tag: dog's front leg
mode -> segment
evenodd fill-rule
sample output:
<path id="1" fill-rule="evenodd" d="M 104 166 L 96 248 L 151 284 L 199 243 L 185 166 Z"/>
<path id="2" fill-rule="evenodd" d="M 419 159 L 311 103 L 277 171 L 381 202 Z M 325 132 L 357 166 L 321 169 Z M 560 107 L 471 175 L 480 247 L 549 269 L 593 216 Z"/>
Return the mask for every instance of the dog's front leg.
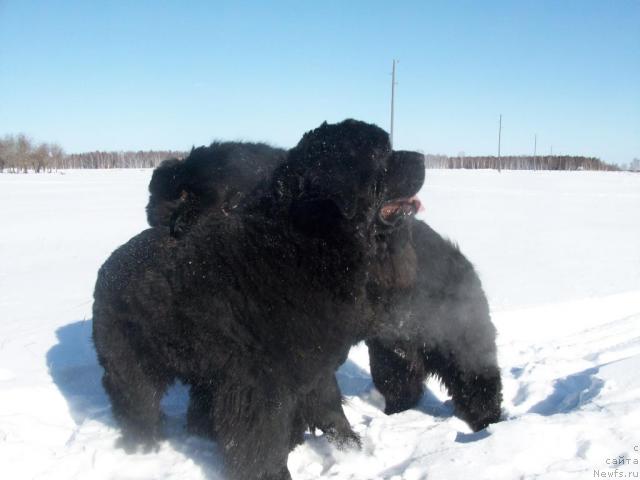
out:
<path id="1" fill-rule="evenodd" d="M 291 480 L 287 465 L 287 460 L 291 445 L 290 439 L 298 433 L 292 431 L 297 424 L 295 420 L 298 404 L 296 396 L 290 391 L 279 385 L 275 378 L 249 378 L 238 372 L 233 372 L 219 383 L 213 399 L 213 423 L 216 437 L 222 453 L 227 473 L 231 480 Z"/>
<path id="2" fill-rule="evenodd" d="M 342 405 L 342 396 L 333 371 L 328 371 L 321 378 L 317 387 L 308 394 L 304 400 L 303 415 L 311 431 L 317 428 L 324 432 L 328 440 L 340 449 L 351 448 L 357 449 L 361 448 L 361 440 L 358 434 L 353 431 L 344 413 Z"/>
<path id="3" fill-rule="evenodd" d="M 492 358 L 495 354 L 495 350 L 490 350 L 489 354 L 482 355 L 474 351 L 470 352 L 476 354 L 474 358 L 475 362 L 471 364 L 468 359 L 470 354 L 469 350 L 461 352 L 451 345 L 437 345 L 423 349 L 425 368 L 428 373 L 437 375 L 442 381 L 452 397 L 456 413 L 475 431 L 483 429 L 490 424 L 498 422 L 501 415 L 502 387 L 500 369 Z"/>
<path id="4" fill-rule="evenodd" d="M 419 347 L 409 342 L 399 340 L 395 341 L 385 341 L 376 338 L 366 341 L 369 352 L 371 374 L 375 386 L 385 399 L 385 413 L 389 415 L 407 410 L 416 406 L 422 397 L 424 390 L 424 382 L 427 376 Z"/>

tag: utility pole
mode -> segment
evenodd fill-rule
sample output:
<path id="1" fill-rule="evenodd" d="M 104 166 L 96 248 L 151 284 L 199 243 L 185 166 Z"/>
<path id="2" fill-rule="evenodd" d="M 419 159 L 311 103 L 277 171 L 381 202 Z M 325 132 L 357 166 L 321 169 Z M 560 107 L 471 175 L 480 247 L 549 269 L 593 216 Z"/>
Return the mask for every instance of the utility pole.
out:
<path id="1" fill-rule="evenodd" d="M 499 125 L 498 146 L 498 157 L 497 161 L 498 165 L 498 170 L 500 173 L 501 169 L 501 132 L 502 114 L 500 114 L 499 119 Z"/>
<path id="2" fill-rule="evenodd" d="M 538 169 L 536 167 L 537 141 L 537 134 L 535 134 L 534 137 L 534 145 L 533 164 L 534 170 Z"/>
<path id="3" fill-rule="evenodd" d="M 391 95 L 391 103 L 390 126 L 390 141 L 391 147 L 393 147 L 394 127 L 394 111 L 395 93 L 396 79 L 395 81 L 396 64 L 398 61 L 394 59 L 392 65 L 392 72 Z"/>

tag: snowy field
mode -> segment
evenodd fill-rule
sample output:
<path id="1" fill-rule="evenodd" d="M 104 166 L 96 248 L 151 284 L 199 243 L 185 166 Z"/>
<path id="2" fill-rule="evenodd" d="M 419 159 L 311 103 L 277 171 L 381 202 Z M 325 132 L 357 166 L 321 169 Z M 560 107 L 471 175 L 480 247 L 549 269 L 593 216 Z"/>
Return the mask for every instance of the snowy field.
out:
<path id="1" fill-rule="evenodd" d="M 452 414 L 450 402 L 434 382 L 417 409 L 385 417 L 382 398 L 371 386 L 366 348 L 356 346 L 337 376 L 348 401 L 344 408 L 354 428 L 363 438 L 362 452 L 338 452 L 321 437 L 310 437 L 288 457 L 293 479 L 542 479 L 640 478 L 640 175 L 622 173 L 560 172 L 429 171 L 421 197 L 426 209 L 422 216 L 438 231 L 455 240 L 476 266 L 485 286 L 499 333 L 498 348 L 504 383 L 504 421 L 476 434 Z M 157 453 L 130 456 L 113 446 L 119 434 L 100 383 L 101 374 L 90 339 L 92 292 L 97 270 L 113 249 L 145 227 L 144 207 L 150 171 L 74 171 L 63 174 L 0 175 L 1 228 L 0 233 L 0 478 L 63 480 L 222 479 L 214 443 L 184 433 L 186 390 L 178 386 L 164 399 L 168 438 Z"/>

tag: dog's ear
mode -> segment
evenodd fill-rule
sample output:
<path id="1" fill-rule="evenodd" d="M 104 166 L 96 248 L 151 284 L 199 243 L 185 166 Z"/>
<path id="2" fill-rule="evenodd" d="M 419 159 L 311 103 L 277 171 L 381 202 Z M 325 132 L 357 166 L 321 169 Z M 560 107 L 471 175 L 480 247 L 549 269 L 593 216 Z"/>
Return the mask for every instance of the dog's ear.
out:
<path id="1" fill-rule="evenodd" d="M 417 193 L 423 185 L 425 177 L 424 155 L 420 153 L 411 151 L 394 151 L 389 161 L 387 170 L 385 176 L 385 183 L 387 187 L 385 197 L 390 200 L 394 199 L 411 197 Z"/>
<path id="2" fill-rule="evenodd" d="M 182 180 L 184 168 L 184 162 L 176 158 L 170 158 L 161 162 L 154 170 L 148 187 L 150 194 L 156 196 L 162 200 L 173 200 L 179 197 L 182 187 Z"/>

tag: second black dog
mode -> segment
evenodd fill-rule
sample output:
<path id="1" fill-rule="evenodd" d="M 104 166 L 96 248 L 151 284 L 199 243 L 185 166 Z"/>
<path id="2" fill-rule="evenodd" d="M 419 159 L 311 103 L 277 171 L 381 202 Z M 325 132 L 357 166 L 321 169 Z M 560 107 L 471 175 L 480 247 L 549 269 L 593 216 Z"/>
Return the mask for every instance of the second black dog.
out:
<path id="1" fill-rule="evenodd" d="M 367 289 L 376 306 L 376 324 L 373 335 L 367 340 L 372 377 L 375 385 L 385 398 L 387 414 L 397 413 L 415 406 L 423 395 L 425 378 L 433 375 L 441 380 L 452 397 L 456 412 L 475 432 L 499 420 L 501 413 L 502 389 L 496 350 L 496 331 L 490 319 L 489 308 L 480 280 L 472 265 L 455 245 L 443 238 L 424 222 L 411 218 L 403 220 L 378 237 L 379 251 Z"/>

